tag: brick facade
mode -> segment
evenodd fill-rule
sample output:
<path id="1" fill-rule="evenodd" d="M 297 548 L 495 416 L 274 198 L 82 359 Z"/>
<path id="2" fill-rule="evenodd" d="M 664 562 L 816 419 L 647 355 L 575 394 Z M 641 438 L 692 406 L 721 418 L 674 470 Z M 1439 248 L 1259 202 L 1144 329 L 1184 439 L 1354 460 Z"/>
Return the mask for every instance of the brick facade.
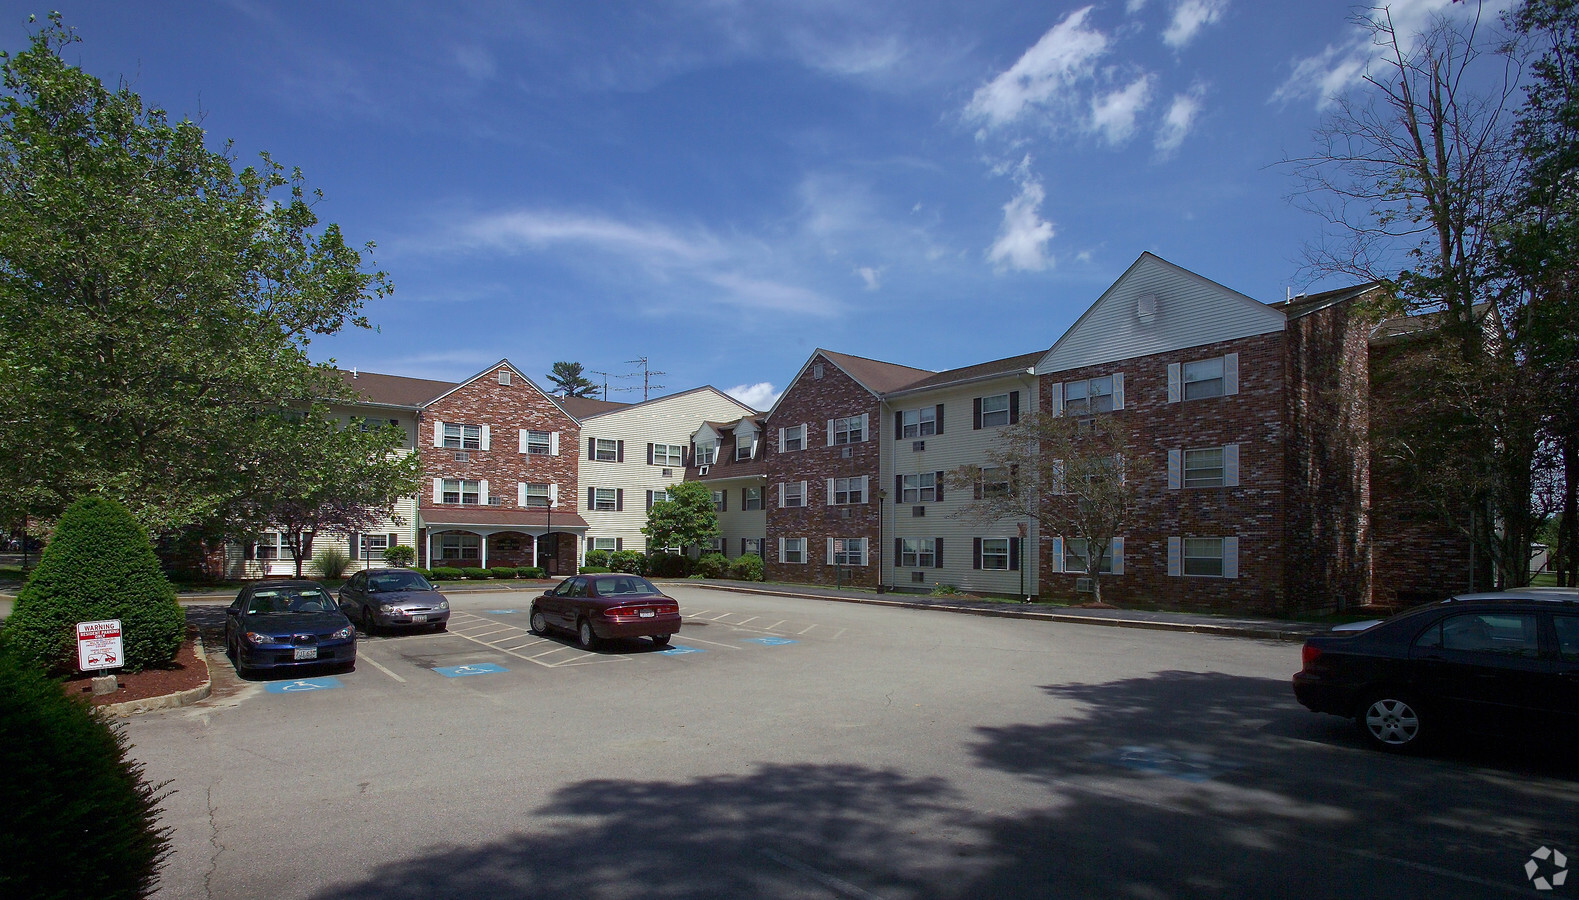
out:
<path id="1" fill-rule="evenodd" d="M 818 354 L 786 390 L 766 423 L 765 447 L 767 547 L 765 560 L 767 580 L 832 585 L 838 583 L 841 568 L 827 564 L 827 539 L 865 538 L 865 565 L 843 568 L 844 583 L 876 588 L 880 579 L 879 503 L 881 407 L 878 397 L 824 357 Z M 827 502 L 827 479 L 861 477 L 867 478 L 863 503 L 831 506 Z M 859 443 L 828 446 L 828 420 L 866 415 L 866 432 Z M 778 557 L 778 538 L 805 538 L 806 563 L 785 563 Z M 805 507 L 780 508 L 780 483 L 806 481 Z M 806 432 L 804 450 L 781 452 L 778 443 L 780 429 L 802 426 Z"/>

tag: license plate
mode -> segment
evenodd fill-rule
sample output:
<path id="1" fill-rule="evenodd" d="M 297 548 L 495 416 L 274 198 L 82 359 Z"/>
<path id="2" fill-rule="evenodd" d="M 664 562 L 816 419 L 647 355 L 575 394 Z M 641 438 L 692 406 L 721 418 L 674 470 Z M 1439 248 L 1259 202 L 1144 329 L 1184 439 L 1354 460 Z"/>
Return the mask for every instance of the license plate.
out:
<path id="1" fill-rule="evenodd" d="M 317 647 L 298 647 L 294 649 L 294 660 L 313 660 L 317 658 L 318 652 Z"/>
<path id="2" fill-rule="evenodd" d="M 655 611 L 649 608 L 647 609 L 641 609 L 639 612 L 639 617 L 646 618 L 655 617 Z"/>
<path id="3" fill-rule="evenodd" d="M 413 615 L 411 618 L 413 623 L 423 623 L 427 621 L 428 617 L 427 615 Z"/>

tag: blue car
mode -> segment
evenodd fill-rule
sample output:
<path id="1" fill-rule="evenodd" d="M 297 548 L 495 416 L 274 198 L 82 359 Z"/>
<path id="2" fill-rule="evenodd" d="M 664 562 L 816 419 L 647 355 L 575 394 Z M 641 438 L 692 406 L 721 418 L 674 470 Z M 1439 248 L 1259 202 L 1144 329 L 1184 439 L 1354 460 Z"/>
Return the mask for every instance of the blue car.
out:
<path id="1" fill-rule="evenodd" d="M 335 666 L 347 669 L 354 668 L 356 651 L 356 628 L 340 611 L 336 602 L 322 585 L 308 580 L 271 580 L 252 584 L 244 588 L 226 611 L 225 637 L 227 653 L 235 663 L 239 674 L 265 670 L 286 670 L 315 666 Z"/>

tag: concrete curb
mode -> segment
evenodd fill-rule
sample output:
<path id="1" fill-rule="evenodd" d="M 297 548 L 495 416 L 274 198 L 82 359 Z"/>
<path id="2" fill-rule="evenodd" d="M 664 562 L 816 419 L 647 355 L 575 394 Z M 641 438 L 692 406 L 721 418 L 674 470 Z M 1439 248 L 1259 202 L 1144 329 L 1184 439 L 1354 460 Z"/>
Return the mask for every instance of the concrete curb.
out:
<path id="1" fill-rule="evenodd" d="M 1312 633 L 1306 630 L 1234 625 L 1223 625 L 1206 622 L 1175 622 L 1085 615 L 1035 610 L 967 606 L 944 603 L 920 603 L 888 598 L 810 594 L 751 588 L 687 580 L 666 582 L 671 584 L 762 595 L 859 604 L 992 617 L 1024 619 L 1072 624 L 1144 629 L 1289 642 L 1302 642 Z"/>
<path id="2" fill-rule="evenodd" d="M 210 671 L 203 683 L 197 687 L 175 693 L 114 704 L 109 704 L 99 707 L 105 714 L 118 717 L 127 717 L 158 710 L 178 708 L 194 704 L 209 697 L 212 687 L 212 679 Z M 196 635 L 194 639 L 194 650 L 197 656 L 203 663 L 207 673 L 209 665 L 201 635 Z"/>

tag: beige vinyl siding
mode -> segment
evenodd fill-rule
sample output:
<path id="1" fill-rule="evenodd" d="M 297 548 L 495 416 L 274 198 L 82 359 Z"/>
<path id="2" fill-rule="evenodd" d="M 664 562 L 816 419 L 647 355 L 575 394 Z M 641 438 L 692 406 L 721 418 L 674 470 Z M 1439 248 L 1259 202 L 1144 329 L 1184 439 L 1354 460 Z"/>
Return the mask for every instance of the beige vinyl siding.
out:
<path id="1" fill-rule="evenodd" d="M 618 538 L 624 550 L 646 551 L 646 537 L 640 532 L 647 519 L 647 491 L 662 491 L 684 480 L 685 469 L 680 465 L 670 466 L 672 475 L 663 476 L 664 465 L 647 465 L 647 444 L 656 443 L 688 446 L 691 437 L 704 421 L 729 421 L 750 413 L 748 409 L 711 389 L 703 388 L 583 419 L 579 446 L 574 449 L 578 460 L 580 490 L 573 507 L 588 523 L 587 538 Z M 590 487 L 624 490 L 624 509 L 620 511 L 587 510 L 586 494 Z M 624 441 L 624 462 L 616 462 L 588 459 L 588 441 L 599 440 Z M 562 507 L 572 498 L 561 493 Z M 561 452 L 572 452 L 570 447 L 562 447 Z"/>
<path id="2" fill-rule="evenodd" d="M 748 487 L 762 488 L 765 500 L 770 497 L 771 490 L 755 475 L 742 478 L 702 482 L 712 490 L 724 490 L 728 492 L 727 509 L 718 516 L 725 543 L 725 555 L 732 559 L 741 556 L 741 538 L 760 539 L 766 537 L 766 507 L 748 511 L 743 509 L 742 498 L 742 489 Z"/>
<path id="3" fill-rule="evenodd" d="M 1000 428 L 973 429 L 973 401 L 979 397 L 1019 391 L 1019 411 L 1022 416 L 1037 410 L 1039 402 L 1037 379 L 1021 374 L 908 395 L 885 403 L 882 434 L 881 479 L 871 488 L 887 490 L 882 554 L 884 583 L 902 590 L 927 589 L 943 584 L 969 591 L 1014 595 L 1021 590 L 1021 570 L 978 570 L 973 568 L 973 540 L 979 537 L 1006 538 L 1019 536 L 1016 520 L 980 525 L 955 515 L 971 502 L 972 493 L 945 484 L 942 502 L 905 503 L 896 490 L 895 475 L 923 472 L 949 472 L 962 465 L 982 463 L 983 451 L 999 440 Z M 943 433 L 919 438 L 894 439 L 893 429 L 894 412 L 941 404 L 945 407 Z M 894 552 L 895 538 L 943 538 L 943 564 L 941 568 L 900 567 Z M 1035 595 L 1037 582 L 1036 523 L 1028 522 L 1023 557 L 1024 591 Z M 915 505 L 927 510 L 922 518 L 911 515 Z M 914 441 L 925 441 L 925 450 L 913 451 Z M 911 580 L 915 571 L 924 573 L 920 584 Z M 869 548 L 874 560 L 878 548 Z"/>

